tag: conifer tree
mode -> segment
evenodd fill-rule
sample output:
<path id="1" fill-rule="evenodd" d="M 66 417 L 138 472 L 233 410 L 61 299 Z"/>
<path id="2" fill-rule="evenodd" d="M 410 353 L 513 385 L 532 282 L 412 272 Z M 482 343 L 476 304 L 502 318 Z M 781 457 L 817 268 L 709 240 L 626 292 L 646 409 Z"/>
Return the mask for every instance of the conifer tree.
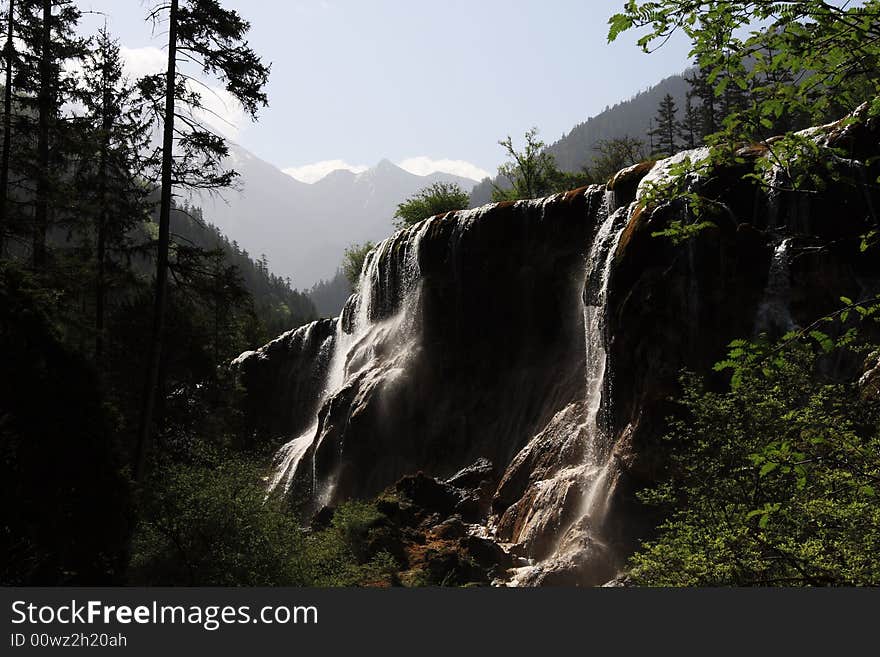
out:
<path id="1" fill-rule="evenodd" d="M 648 133 L 657 140 L 653 143 L 657 154 L 669 156 L 674 154 L 678 148 L 678 131 L 677 108 L 674 99 L 670 94 L 666 94 L 660 104 L 655 120 L 656 126 Z"/>
<path id="2" fill-rule="evenodd" d="M 695 71 L 685 77 L 690 87 L 688 97 L 699 99 L 699 136 L 702 141 L 707 136 L 717 132 L 720 126 L 721 119 L 718 115 L 718 104 L 713 87 L 708 80 L 708 73 L 704 70 L 696 67 Z"/>
<path id="3" fill-rule="evenodd" d="M 124 77 L 119 44 L 112 39 L 105 26 L 93 42 L 94 47 L 85 61 L 79 94 L 85 113 L 81 122 L 80 161 L 75 174 L 77 188 L 80 194 L 83 218 L 82 232 L 94 248 L 95 271 L 94 278 L 94 306 L 95 359 L 100 367 L 104 349 L 105 306 L 108 289 L 108 269 L 111 265 L 111 254 L 121 252 L 128 231 L 148 215 L 148 187 L 141 177 L 151 161 L 143 155 L 148 152 L 149 126 L 134 89 Z"/>
<path id="4" fill-rule="evenodd" d="M 24 190 L 32 202 L 32 261 L 37 270 L 44 268 L 47 260 L 47 234 L 54 219 L 67 208 L 58 207 L 69 195 L 62 190 L 65 183 L 64 171 L 72 142 L 71 115 L 62 113 L 62 108 L 75 96 L 76 80 L 70 64 L 84 56 L 86 43 L 74 33 L 81 14 L 72 0 L 17 0 L 18 7 L 19 37 L 23 45 L 14 82 L 17 103 L 21 105 L 21 111 L 15 116 L 16 130 L 22 153 L 20 160 L 22 176 L 33 181 L 33 188 Z"/>
<path id="5" fill-rule="evenodd" d="M 236 174 L 224 168 L 223 160 L 229 152 L 225 140 L 198 120 L 198 112 L 205 111 L 200 91 L 193 78 L 182 71 L 182 65 L 189 63 L 197 67 L 203 75 L 216 77 L 250 117 L 255 118 L 259 108 L 268 104 L 264 89 L 270 70 L 248 45 L 245 38 L 250 26 L 237 12 L 223 8 L 218 0 L 169 0 L 158 5 L 148 15 L 153 21 L 165 21 L 167 30 L 167 68 L 166 73 L 147 77 L 140 82 L 141 94 L 151 102 L 156 118 L 162 124 L 161 183 L 154 308 L 149 360 L 135 462 L 135 474 L 138 481 L 142 478 L 156 423 L 155 413 L 157 398 L 162 391 L 161 367 L 168 288 L 171 209 L 175 189 L 214 190 L 230 186 Z"/>
<path id="6" fill-rule="evenodd" d="M 701 112 L 701 108 L 693 103 L 693 94 L 689 92 L 686 97 L 682 120 L 678 123 L 678 134 L 682 141 L 683 145 L 686 149 L 694 149 L 702 143 Z"/>
<path id="7" fill-rule="evenodd" d="M 11 158 L 12 124 L 13 84 L 13 72 L 15 64 L 15 25 L 16 7 L 15 0 L 9 0 L 6 15 L 6 38 L 3 50 L 3 56 L 5 73 L 4 84 L 3 117 L 2 125 L 3 131 L 2 151 L 0 151 L 0 259 L 5 254 L 5 244 L 8 220 L 7 207 Z"/>

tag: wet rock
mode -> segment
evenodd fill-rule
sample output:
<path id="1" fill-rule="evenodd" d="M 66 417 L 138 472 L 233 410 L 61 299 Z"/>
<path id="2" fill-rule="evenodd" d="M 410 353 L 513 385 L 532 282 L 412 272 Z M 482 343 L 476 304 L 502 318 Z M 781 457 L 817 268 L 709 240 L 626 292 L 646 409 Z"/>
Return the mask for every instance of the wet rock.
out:
<path id="1" fill-rule="evenodd" d="M 610 179 L 607 184 L 607 189 L 615 193 L 618 205 L 622 206 L 627 205 L 635 199 L 637 189 L 642 179 L 657 165 L 656 161 L 646 161 L 634 165 L 621 170 Z"/>
<path id="2" fill-rule="evenodd" d="M 859 388 L 862 399 L 866 401 L 880 401 L 880 354 L 873 354 L 866 362 L 863 374 L 859 381 Z"/>
<path id="3" fill-rule="evenodd" d="M 512 567 L 512 560 L 509 554 L 502 549 L 498 544 L 491 540 L 476 536 L 471 535 L 461 539 L 460 544 L 462 548 L 478 565 L 487 570 L 499 569 L 503 570 Z"/>
<path id="4" fill-rule="evenodd" d="M 477 490 L 483 487 L 487 483 L 491 483 L 494 477 L 494 469 L 492 463 L 487 459 L 481 458 L 470 465 L 460 470 L 449 478 L 445 479 L 446 484 L 459 488 Z"/>
<path id="5" fill-rule="evenodd" d="M 457 539 L 465 537 L 468 532 L 468 528 L 462 521 L 461 516 L 454 516 L 434 526 L 432 532 L 435 536 L 442 539 Z"/>
<path id="6" fill-rule="evenodd" d="M 605 546 L 588 540 L 577 550 L 556 556 L 535 566 L 525 568 L 516 583 L 521 586 L 538 586 L 542 587 L 565 586 L 578 586 L 587 587 L 600 586 L 615 576 L 617 569 L 615 562 Z"/>
<path id="7" fill-rule="evenodd" d="M 296 435 L 312 422 L 322 383 L 326 375 L 335 336 L 336 321 L 324 319 L 286 333 L 256 351 L 246 352 L 233 361 L 232 366 L 245 391 L 243 405 L 247 422 L 259 441 L 284 442 L 277 437 Z"/>
<path id="8" fill-rule="evenodd" d="M 395 486 L 396 491 L 405 497 L 414 504 L 425 510 L 437 512 L 442 515 L 451 515 L 462 498 L 460 491 L 420 472 L 416 475 L 403 477 Z"/>
<path id="9" fill-rule="evenodd" d="M 603 584 L 602 583 L 602 587 L 607 588 L 631 588 L 635 586 L 635 585 L 628 575 L 619 575 L 614 578 Z"/>

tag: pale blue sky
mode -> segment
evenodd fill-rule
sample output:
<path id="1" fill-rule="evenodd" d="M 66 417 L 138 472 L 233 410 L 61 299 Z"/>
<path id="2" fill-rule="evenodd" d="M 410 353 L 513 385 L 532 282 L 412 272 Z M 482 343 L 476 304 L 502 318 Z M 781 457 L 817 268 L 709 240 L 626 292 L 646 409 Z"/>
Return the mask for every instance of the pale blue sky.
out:
<path id="1" fill-rule="evenodd" d="M 259 124 L 242 123 L 229 132 L 242 146 L 283 169 L 336 159 L 353 165 L 372 165 L 384 157 L 396 162 L 421 157 L 430 161 L 410 161 L 410 169 L 429 168 L 433 159 L 463 160 L 480 170 L 493 171 L 504 158 L 497 141 L 509 133 L 518 137 L 534 124 L 548 143 L 603 109 L 686 67 L 688 45 L 680 38 L 654 54 L 645 56 L 634 44 L 635 35 L 626 35 L 616 44 L 606 45 L 607 19 L 625 0 L 225 0 L 224 5 L 238 10 L 252 25 L 250 44 L 273 67 L 268 92 L 271 106 L 262 111 Z M 144 17 L 153 0 L 78 0 L 81 8 L 108 12 L 111 31 L 122 41 L 135 68 L 161 65 L 161 38 L 154 39 Z M 85 30 L 99 26 L 97 16 L 85 16 Z"/>

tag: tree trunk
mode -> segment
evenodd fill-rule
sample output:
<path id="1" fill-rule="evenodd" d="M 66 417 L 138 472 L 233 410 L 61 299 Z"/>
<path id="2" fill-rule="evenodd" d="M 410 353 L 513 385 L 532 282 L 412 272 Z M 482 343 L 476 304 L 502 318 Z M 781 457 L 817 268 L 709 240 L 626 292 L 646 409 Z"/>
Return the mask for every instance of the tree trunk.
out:
<path id="1" fill-rule="evenodd" d="M 106 289 L 105 275 L 106 267 L 106 250 L 108 223 L 108 207 L 109 201 L 107 191 L 108 164 L 110 143 L 110 134 L 113 124 L 109 109 L 112 101 L 111 95 L 110 82 L 107 78 L 106 61 L 105 64 L 103 78 L 102 132 L 101 136 L 102 142 L 99 160 L 99 189 L 98 193 L 99 205 L 96 252 L 97 266 L 95 288 L 95 363 L 100 371 L 103 365 L 104 343 L 104 324 Z"/>
<path id="2" fill-rule="evenodd" d="M 36 269 L 42 268 L 46 261 L 46 239 L 48 228 L 49 196 L 49 126 L 51 107 L 51 76 L 51 40 L 52 0 L 43 0 L 43 15 L 39 69 L 40 86 L 38 96 L 38 113 L 37 180 L 34 218 L 35 222 L 33 240 L 33 264 Z"/>
<path id="3" fill-rule="evenodd" d="M 7 38 L 5 46 L 6 69 L 5 76 L 2 153 L 0 153 L 0 259 L 5 254 L 5 242 L 8 220 L 7 209 L 11 145 L 12 84 L 12 80 L 14 45 L 14 22 L 15 0 L 9 0 L 7 27 Z"/>
<path id="4" fill-rule="evenodd" d="M 134 465 L 135 481 L 142 481 L 151 445 L 154 428 L 157 397 L 162 387 L 161 372 L 165 309 L 167 300 L 169 247 L 170 243 L 170 222 L 172 199 L 172 180 L 174 133 L 176 61 L 178 19 L 178 0 L 171 0 L 169 16 L 169 36 L 163 142 L 163 154 L 161 178 L 161 191 L 154 314 L 147 376 L 142 414 Z"/>

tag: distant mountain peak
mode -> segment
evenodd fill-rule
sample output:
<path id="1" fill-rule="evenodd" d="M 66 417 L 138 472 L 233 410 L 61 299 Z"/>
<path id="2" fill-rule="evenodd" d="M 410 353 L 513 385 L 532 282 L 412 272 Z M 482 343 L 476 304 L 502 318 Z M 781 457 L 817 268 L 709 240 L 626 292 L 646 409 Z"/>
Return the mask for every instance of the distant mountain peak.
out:
<path id="1" fill-rule="evenodd" d="M 358 175 L 360 176 L 369 178 L 372 177 L 393 175 L 408 174 L 406 171 L 388 159 L 387 158 L 383 158 L 374 166 Z"/>
<path id="2" fill-rule="evenodd" d="M 205 195 L 195 201 L 202 206 L 205 217 L 251 254 L 267 254 L 273 271 L 282 276 L 290 276 L 297 288 L 308 288 L 317 281 L 332 279 L 343 258 L 346 247 L 354 243 L 377 242 L 394 233 L 392 220 L 398 204 L 434 182 L 454 182 L 469 190 L 474 184 L 466 179 L 438 172 L 423 177 L 409 172 L 385 158 L 361 174 L 345 168 L 335 168 L 314 183 L 303 182 L 236 145 L 231 148 L 230 162 L 239 174 L 240 193 L 230 193 L 220 200 Z"/>
<path id="3" fill-rule="evenodd" d="M 312 184 L 325 184 L 348 181 L 356 177 L 356 173 L 348 169 L 336 169 L 316 181 Z"/>

